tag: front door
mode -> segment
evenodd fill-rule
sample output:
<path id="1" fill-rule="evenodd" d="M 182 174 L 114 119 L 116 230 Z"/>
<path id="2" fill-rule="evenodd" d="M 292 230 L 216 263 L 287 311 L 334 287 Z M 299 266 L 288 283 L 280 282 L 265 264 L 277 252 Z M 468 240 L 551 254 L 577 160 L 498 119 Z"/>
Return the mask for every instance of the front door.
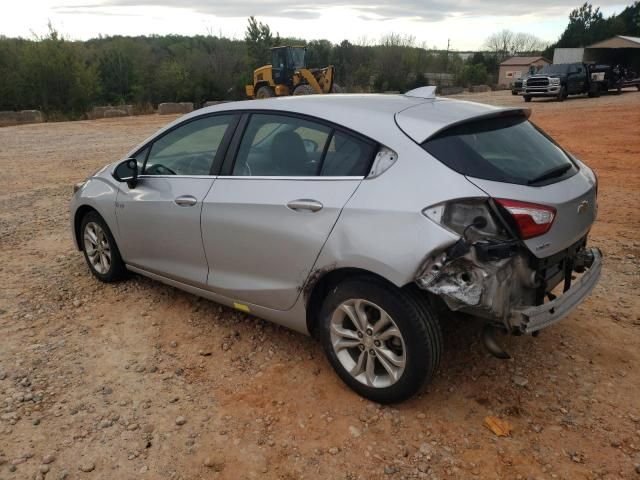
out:
<path id="1" fill-rule="evenodd" d="M 375 149 L 373 143 L 314 121 L 277 114 L 252 114 L 228 175 L 219 177 L 204 201 L 202 220 L 203 239 L 209 266 L 208 284 L 210 289 L 231 299 L 278 310 L 285 310 L 293 306 L 323 245 L 339 217 L 341 211 L 368 171 Z"/>
<path id="2" fill-rule="evenodd" d="M 145 158 L 138 184 L 131 189 L 123 183 L 117 197 L 116 213 L 121 242 L 120 248 L 124 261 L 128 264 L 190 284 L 205 285 L 208 271 L 208 267 L 201 237 L 200 218 L 204 199 L 214 183 L 215 177 L 211 176 L 211 170 L 223 137 L 234 117 L 230 115 L 218 115 L 201 117 L 189 120 L 156 139 L 139 154 Z"/>

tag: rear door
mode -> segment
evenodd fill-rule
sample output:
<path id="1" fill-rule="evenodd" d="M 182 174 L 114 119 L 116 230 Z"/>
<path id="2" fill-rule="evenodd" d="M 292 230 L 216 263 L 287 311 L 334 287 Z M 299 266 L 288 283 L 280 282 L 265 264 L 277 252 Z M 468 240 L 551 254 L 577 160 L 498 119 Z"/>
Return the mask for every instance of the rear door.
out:
<path id="1" fill-rule="evenodd" d="M 209 263 L 208 288 L 234 300 L 285 311 L 293 306 L 323 245 L 336 222 L 344 205 L 355 191 L 369 168 L 375 152 L 375 146 L 372 142 L 318 121 L 279 113 L 254 113 L 246 114 L 233 141 L 221 175 L 205 199 L 202 214 L 202 229 L 205 252 Z"/>

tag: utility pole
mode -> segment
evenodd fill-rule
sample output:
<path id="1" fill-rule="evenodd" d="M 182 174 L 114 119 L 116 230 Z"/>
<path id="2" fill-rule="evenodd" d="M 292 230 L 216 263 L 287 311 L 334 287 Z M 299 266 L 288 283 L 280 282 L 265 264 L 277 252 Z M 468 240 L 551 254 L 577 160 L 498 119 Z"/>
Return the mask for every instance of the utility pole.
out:
<path id="1" fill-rule="evenodd" d="M 445 73 L 448 73 L 449 54 L 450 48 L 450 39 L 448 39 L 447 44 L 446 56 L 445 65 Z"/>

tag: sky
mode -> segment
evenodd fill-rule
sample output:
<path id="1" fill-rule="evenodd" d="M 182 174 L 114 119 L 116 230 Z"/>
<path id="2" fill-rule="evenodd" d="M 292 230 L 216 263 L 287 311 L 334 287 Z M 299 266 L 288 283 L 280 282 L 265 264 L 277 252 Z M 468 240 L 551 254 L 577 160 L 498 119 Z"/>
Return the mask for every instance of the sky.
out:
<path id="1" fill-rule="evenodd" d="M 103 35 L 200 34 L 222 35 L 239 39 L 243 38 L 248 16 L 253 15 L 283 36 L 303 38 L 308 40 L 323 38 L 337 43 L 345 39 L 359 43 L 374 43 L 384 35 L 392 32 L 414 37 L 417 44 L 432 48 L 446 48 L 449 40 L 453 50 L 479 50 L 489 35 L 502 29 L 532 33 L 549 42 L 556 40 L 567 24 L 569 12 L 584 0 L 435 0 L 431 1 L 417 0 L 328 0 L 311 2 L 307 0 L 292 1 L 288 0 L 0 0 L 0 35 L 28 38 L 46 33 L 48 21 L 67 38 L 81 40 Z M 627 5 L 619 0 L 599 0 L 598 4 L 606 16 L 619 12 Z"/>

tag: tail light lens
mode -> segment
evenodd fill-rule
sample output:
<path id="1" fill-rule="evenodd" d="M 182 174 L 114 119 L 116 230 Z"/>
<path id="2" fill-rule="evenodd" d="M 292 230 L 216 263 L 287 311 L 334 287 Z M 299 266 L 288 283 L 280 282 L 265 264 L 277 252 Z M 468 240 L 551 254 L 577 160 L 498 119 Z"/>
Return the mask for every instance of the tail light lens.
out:
<path id="1" fill-rule="evenodd" d="M 508 234 L 491 212 L 486 198 L 465 198 L 434 205 L 424 209 L 422 213 L 428 218 L 451 231 L 471 241 L 476 241 L 482 239 L 488 239 L 505 240 L 509 238 Z"/>
<path id="2" fill-rule="evenodd" d="M 522 239 L 529 239 L 544 234 L 550 230 L 555 217 L 556 212 L 555 208 L 543 205 L 506 199 L 494 199 L 500 205 L 511 215 L 515 222 Z"/>

